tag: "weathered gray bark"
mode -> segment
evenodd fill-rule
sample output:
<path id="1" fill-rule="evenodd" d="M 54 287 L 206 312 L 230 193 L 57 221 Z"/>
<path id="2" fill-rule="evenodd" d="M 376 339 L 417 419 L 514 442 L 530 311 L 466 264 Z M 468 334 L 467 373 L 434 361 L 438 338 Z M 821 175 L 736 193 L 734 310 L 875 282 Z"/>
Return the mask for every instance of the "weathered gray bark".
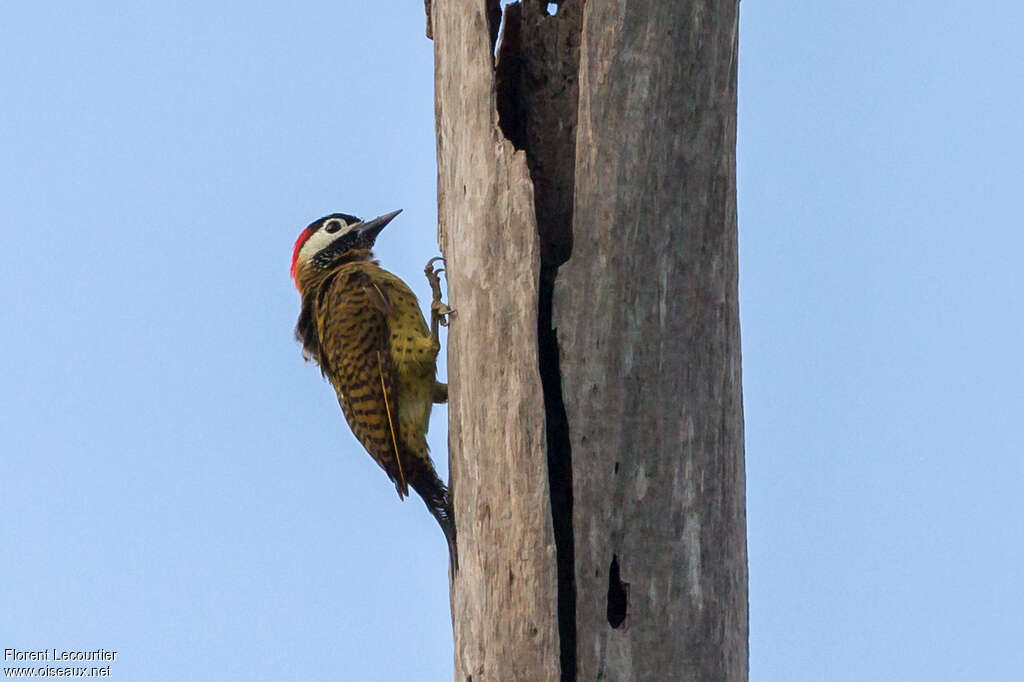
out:
<path id="1" fill-rule="evenodd" d="M 579 679 L 629 679 L 742 680 L 747 674 L 747 585 L 734 161 L 736 113 L 737 3 L 723 2 L 623 2 L 588 1 L 581 53 L 573 254 L 557 274 L 554 318 L 561 349 L 561 369 L 572 448 L 574 481 Z M 612 629 L 608 621 L 609 568 L 615 558 L 628 589 L 628 628 Z"/>
<path id="2" fill-rule="evenodd" d="M 735 185 L 736 57 L 737 0 L 679 1 L 566 0 L 548 17 L 547 3 L 530 0 L 507 8 L 497 63 L 492 55 L 499 14 L 497 0 L 433 0 L 438 148 L 439 237 L 447 262 L 453 317 L 449 335 L 450 463 L 461 564 L 451 586 L 457 680 L 746 680 L 747 625 L 743 447 L 737 295 Z"/>

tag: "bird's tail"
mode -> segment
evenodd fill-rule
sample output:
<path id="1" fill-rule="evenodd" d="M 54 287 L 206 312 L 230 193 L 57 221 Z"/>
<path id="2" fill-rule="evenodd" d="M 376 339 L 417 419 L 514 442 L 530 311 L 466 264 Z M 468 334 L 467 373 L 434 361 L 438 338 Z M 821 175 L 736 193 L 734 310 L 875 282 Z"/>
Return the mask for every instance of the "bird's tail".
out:
<path id="1" fill-rule="evenodd" d="M 418 469 L 408 480 L 409 485 L 420 495 L 431 514 L 437 520 L 445 537 L 448 547 L 450 560 L 453 573 L 458 571 L 458 562 L 455 521 L 448 490 L 437 475 L 431 463 L 429 466 Z"/>

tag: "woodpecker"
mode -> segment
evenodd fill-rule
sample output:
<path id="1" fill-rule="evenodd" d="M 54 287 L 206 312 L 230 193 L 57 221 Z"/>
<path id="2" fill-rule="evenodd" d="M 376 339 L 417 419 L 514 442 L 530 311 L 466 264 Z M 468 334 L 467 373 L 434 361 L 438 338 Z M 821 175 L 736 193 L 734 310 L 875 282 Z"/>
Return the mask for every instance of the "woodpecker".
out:
<path id="1" fill-rule="evenodd" d="M 410 487 L 419 494 L 445 534 L 453 569 L 457 569 L 455 526 L 447 489 L 438 476 L 429 455 L 426 436 L 432 404 L 447 402 L 447 385 L 436 381 L 436 357 L 440 349 L 438 326 L 446 326 L 450 310 L 441 301 L 439 273 L 433 266 L 441 258 L 430 259 L 425 271 L 433 293 L 429 330 L 414 294 L 402 280 L 379 266 L 371 251 L 379 232 L 401 212 L 395 211 L 366 222 L 349 214 L 335 213 L 316 220 L 300 233 L 293 250 L 291 275 L 301 298 L 301 310 L 295 332 L 305 359 L 315 361 L 334 388 L 345 417 L 355 436 L 395 485 L 400 500 L 407 496 Z"/>

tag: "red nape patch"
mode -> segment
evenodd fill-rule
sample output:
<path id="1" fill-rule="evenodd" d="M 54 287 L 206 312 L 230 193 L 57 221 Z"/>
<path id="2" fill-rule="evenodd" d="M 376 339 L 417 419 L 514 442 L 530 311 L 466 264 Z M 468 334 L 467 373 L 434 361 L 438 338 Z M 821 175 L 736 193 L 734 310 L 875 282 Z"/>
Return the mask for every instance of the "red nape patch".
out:
<path id="1" fill-rule="evenodd" d="M 313 227 L 311 226 L 304 229 L 297 239 L 294 246 L 293 255 L 290 271 L 291 277 L 295 284 L 296 288 L 298 288 L 298 283 L 296 277 L 297 260 L 301 249 L 304 244 L 312 235 L 314 231 Z"/>

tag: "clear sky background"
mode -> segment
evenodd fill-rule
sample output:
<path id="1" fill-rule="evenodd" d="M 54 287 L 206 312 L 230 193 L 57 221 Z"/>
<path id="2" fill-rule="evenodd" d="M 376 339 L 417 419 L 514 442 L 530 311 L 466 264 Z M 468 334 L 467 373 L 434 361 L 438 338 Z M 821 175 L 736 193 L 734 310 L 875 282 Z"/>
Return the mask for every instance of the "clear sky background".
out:
<path id="1" fill-rule="evenodd" d="M 331 390 L 292 339 L 299 301 L 287 275 L 293 240 L 306 222 L 336 209 L 370 217 L 399 207 L 406 211 L 382 234 L 376 254 L 426 299 L 423 263 L 437 253 L 431 43 L 424 38 L 422 4 L 300 1 L 284 9 L 264 3 L 7 3 L 0 12 L 0 348 L 0 648 L 117 649 L 114 680 L 450 680 L 452 653 L 444 542 L 418 499 L 399 504 L 393 487 L 348 432 Z M 1024 664 L 1024 393 L 1021 253 L 1024 138 L 1024 11 L 1011 2 L 746 2 L 742 3 L 739 156 L 741 291 L 747 442 L 752 681 L 1016 681 Z M 430 443 L 444 465 L 446 411 L 436 409 Z"/>

